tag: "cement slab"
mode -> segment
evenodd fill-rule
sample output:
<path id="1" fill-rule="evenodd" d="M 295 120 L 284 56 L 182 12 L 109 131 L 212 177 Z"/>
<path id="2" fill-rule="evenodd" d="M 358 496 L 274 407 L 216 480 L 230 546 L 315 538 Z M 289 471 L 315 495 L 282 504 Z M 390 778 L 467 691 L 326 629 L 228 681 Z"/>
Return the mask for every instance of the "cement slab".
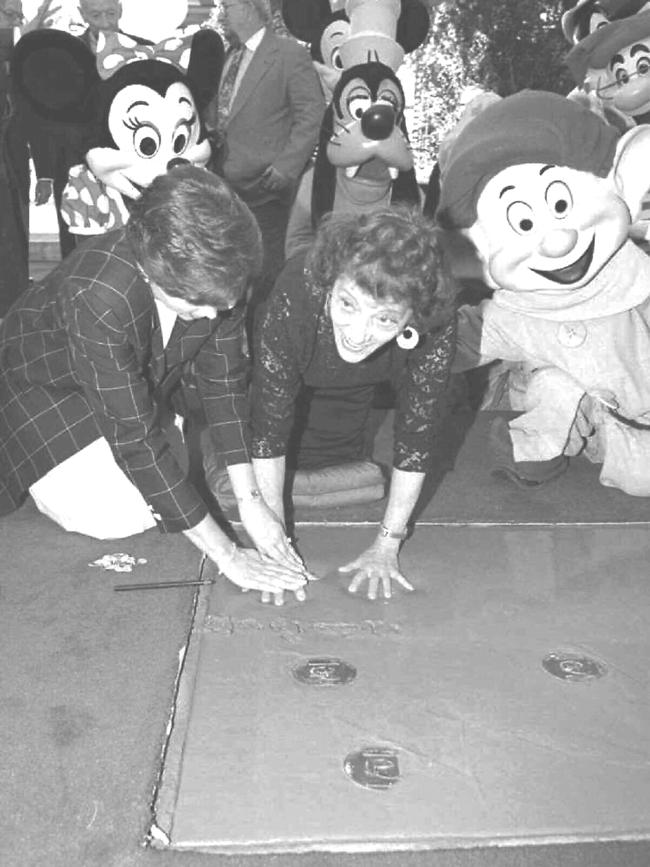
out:
<path id="1" fill-rule="evenodd" d="M 642 840 L 650 836 L 650 709 L 647 666 L 650 601 L 647 573 L 650 540 L 646 529 L 605 527 L 541 529 L 419 527 L 403 553 L 403 567 L 418 589 L 386 603 L 350 595 L 337 566 L 353 557 L 372 535 L 362 528 L 301 528 L 299 543 L 308 563 L 324 579 L 311 587 L 307 603 L 287 602 L 283 608 L 263 606 L 254 596 L 220 583 L 204 594 L 202 615 L 195 620 L 182 719 L 172 733 L 155 823 L 169 850 L 215 852 L 376 852 L 606 840 Z M 353 671 L 357 675 L 347 683 L 331 683 Z M 298 680 L 298 670 L 310 672 L 311 682 Z"/>

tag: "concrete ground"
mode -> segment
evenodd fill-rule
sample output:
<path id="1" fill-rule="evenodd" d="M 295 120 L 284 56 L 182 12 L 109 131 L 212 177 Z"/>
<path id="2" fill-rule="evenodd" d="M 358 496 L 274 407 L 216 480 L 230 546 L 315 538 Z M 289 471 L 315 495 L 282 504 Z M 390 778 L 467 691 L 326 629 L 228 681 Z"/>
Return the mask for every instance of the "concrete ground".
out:
<path id="1" fill-rule="evenodd" d="M 3 661 L 3 700 L 0 706 L 0 796 L 3 808 L 0 820 L 0 863 L 5 867 L 137 867 L 147 865 L 183 867 L 230 867 L 340 865 L 344 867 L 429 865 L 433 867 L 550 867 L 646 867 L 650 862 L 650 846 L 646 843 L 621 842 L 565 843 L 558 845 L 472 848 L 464 850 L 360 854 L 222 855 L 154 851 L 144 847 L 178 669 L 179 653 L 187 641 L 192 619 L 195 591 L 186 589 L 151 592 L 115 592 L 114 584 L 136 581 L 192 578 L 200 568 L 194 549 L 181 537 L 163 537 L 155 530 L 131 539 L 107 543 L 61 533 L 27 503 L 20 511 L 0 522 L 0 645 Z M 114 573 L 89 564 L 106 553 L 125 552 L 147 561 L 128 573 Z M 225 780 L 223 798 L 233 796 Z M 618 543 L 618 557 L 624 557 L 625 545 Z"/>

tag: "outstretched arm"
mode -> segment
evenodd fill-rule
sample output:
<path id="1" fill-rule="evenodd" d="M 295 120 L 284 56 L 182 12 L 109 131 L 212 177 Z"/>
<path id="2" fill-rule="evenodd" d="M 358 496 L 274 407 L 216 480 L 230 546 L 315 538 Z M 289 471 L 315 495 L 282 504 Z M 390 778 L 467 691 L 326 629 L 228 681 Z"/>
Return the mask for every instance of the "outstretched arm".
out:
<path id="1" fill-rule="evenodd" d="M 392 594 L 391 584 L 394 580 L 405 589 L 411 591 L 415 589 L 401 572 L 398 555 L 401 545 L 407 534 L 408 524 L 422 488 L 425 476 L 424 472 L 407 472 L 394 468 L 392 475 L 389 496 L 384 518 L 377 535 L 373 542 L 358 558 L 338 568 L 343 572 L 357 571 L 349 586 L 349 591 L 354 594 L 364 582 L 368 581 L 368 599 L 375 600 L 380 585 L 385 599 L 389 599 Z"/>

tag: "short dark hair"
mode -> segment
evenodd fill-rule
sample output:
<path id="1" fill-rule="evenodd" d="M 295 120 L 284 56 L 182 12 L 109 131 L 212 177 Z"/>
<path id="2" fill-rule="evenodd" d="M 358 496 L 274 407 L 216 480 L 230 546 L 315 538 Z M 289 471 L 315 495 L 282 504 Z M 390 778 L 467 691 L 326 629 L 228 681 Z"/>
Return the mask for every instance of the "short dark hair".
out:
<path id="1" fill-rule="evenodd" d="M 260 272 L 262 257 L 261 233 L 254 216 L 245 204 L 222 178 L 205 169 L 190 165 L 181 165 L 156 178 L 133 205 L 126 231 L 138 263 L 150 280 L 169 295 L 200 305 L 229 306 L 241 301 L 245 296 L 253 279 Z"/>
<path id="2" fill-rule="evenodd" d="M 344 276 L 352 280 L 363 290 L 375 298 L 407 303 L 413 309 L 412 324 L 425 331 L 441 327 L 450 321 L 455 312 L 458 287 L 445 260 L 441 244 L 440 231 L 430 219 L 414 208 L 403 205 L 395 205 L 366 214 L 334 213 L 326 215 L 320 223 L 314 243 L 307 257 L 307 267 L 317 284 L 327 290 L 331 289 L 338 278 Z"/>

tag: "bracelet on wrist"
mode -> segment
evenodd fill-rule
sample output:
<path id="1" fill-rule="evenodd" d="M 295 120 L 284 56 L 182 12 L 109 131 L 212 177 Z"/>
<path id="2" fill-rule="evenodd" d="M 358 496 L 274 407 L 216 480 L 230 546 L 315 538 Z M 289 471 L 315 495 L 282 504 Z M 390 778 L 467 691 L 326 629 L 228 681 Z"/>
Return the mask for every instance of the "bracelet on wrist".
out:
<path id="1" fill-rule="evenodd" d="M 261 491 L 257 488 L 251 488 L 246 494 L 245 496 L 239 496 L 235 495 L 236 503 L 255 502 L 259 502 L 262 498 Z"/>
<path id="2" fill-rule="evenodd" d="M 401 531 L 394 531 L 389 529 L 382 523 L 380 523 L 379 534 L 381 538 L 388 538 L 403 541 L 407 538 L 408 534 L 408 527 Z"/>

